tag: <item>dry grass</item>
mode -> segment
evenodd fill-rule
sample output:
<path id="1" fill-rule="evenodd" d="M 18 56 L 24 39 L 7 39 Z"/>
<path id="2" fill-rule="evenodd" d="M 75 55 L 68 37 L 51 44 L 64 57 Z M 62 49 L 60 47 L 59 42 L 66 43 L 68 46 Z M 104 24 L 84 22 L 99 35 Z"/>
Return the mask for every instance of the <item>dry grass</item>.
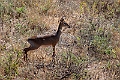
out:
<path id="1" fill-rule="evenodd" d="M 118 0 L 111 1 L 107 0 L 101 1 L 103 0 L 84 0 L 86 1 L 80 0 L 39 0 L 12 0 L 4 1 L 6 0 L 1 0 L 0 3 L 0 60 L 0 79 L 3 80 L 24 80 L 22 79 L 29 80 L 120 80 L 120 23 L 120 1 Z M 49 34 L 44 32 L 54 33 L 57 30 L 58 22 L 62 16 L 66 16 L 66 21 L 71 27 L 70 29 L 66 29 L 62 34 L 59 42 L 56 47 L 56 52 L 57 56 L 55 57 L 55 61 L 52 60 L 52 47 L 41 47 L 37 50 L 28 52 L 29 58 L 28 64 L 22 60 L 23 56 L 22 49 L 30 45 L 26 41 L 27 38 L 35 35 L 44 34 Z"/>

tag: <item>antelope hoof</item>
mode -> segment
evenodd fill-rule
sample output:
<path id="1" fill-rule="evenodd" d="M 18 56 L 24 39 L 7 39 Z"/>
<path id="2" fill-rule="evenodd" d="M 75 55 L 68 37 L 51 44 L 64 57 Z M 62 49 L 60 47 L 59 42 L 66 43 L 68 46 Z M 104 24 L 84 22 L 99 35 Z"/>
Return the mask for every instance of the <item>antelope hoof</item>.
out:
<path id="1" fill-rule="evenodd" d="M 57 54 L 53 54 L 52 57 L 54 58 L 56 55 Z"/>

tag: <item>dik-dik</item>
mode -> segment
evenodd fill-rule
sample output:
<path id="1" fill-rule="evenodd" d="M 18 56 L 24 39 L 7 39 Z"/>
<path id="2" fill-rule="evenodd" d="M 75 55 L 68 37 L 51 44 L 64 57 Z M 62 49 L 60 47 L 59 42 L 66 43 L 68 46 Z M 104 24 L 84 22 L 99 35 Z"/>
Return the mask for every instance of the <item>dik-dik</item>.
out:
<path id="1" fill-rule="evenodd" d="M 62 32 L 61 31 L 63 26 L 67 26 L 69 28 L 71 27 L 64 21 L 63 17 L 62 17 L 59 22 L 59 24 L 58 29 L 56 33 L 51 35 L 47 35 L 42 37 L 33 36 L 33 37 L 27 39 L 27 40 L 30 44 L 30 46 L 29 47 L 24 49 L 23 52 L 24 50 L 24 60 L 27 60 L 27 53 L 28 51 L 38 49 L 40 46 L 45 45 L 52 45 L 53 49 L 53 53 L 52 57 L 55 57 L 55 47 L 59 40 L 60 36 Z"/>

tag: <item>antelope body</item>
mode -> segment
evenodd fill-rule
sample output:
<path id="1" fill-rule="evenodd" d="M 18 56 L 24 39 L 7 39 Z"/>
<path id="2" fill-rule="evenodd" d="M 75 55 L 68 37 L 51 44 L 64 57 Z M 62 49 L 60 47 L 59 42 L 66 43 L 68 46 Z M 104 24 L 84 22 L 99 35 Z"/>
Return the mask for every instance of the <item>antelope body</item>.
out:
<path id="1" fill-rule="evenodd" d="M 59 26 L 57 31 L 56 34 L 49 35 L 41 37 L 34 36 L 30 38 L 29 37 L 27 41 L 31 44 L 30 45 L 29 47 L 24 49 L 23 52 L 24 50 L 24 60 L 27 60 L 27 53 L 28 51 L 38 49 L 40 46 L 45 45 L 52 45 L 53 49 L 53 53 L 52 57 L 56 56 L 55 55 L 55 46 L 58 42 L 61 34 L 62 32 L 61 31 L 63 26 L 68 26 L 69 29 L 71 27 L 64 21 L 63 16 L 60 20 Z"/>

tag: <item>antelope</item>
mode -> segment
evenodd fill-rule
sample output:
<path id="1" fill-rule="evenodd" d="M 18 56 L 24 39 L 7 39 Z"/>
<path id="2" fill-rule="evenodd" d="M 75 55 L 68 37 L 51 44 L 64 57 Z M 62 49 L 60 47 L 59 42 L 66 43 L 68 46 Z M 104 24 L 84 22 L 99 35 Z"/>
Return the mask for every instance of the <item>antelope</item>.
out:
<path id="1" fill-rule="evenodd" d="M 23 52 L 24 50 L 24 60 L 27 60 L 27 53 L 28 51 L 38 49 L 40 46 L 45 45 L 51 45 L 53 48 L 53 53 L 52 57 L 55 57 L 56 53 L 55 55 L 55 47 L 59 40 L 60 36 L 62 32 L 61 31 L 63 26 L 67 26 L 69 28 L 71 27 L 65 22 L 63 17 L 62 17 L 59 22 L 59 26 L 57 32 L 56 33 L 51 35 L 47 35 L 42 37 L 33 36 L 33 37 L 27 39 L 27 40 L 30 45 L 28 48 L 24 48 Z"/>

